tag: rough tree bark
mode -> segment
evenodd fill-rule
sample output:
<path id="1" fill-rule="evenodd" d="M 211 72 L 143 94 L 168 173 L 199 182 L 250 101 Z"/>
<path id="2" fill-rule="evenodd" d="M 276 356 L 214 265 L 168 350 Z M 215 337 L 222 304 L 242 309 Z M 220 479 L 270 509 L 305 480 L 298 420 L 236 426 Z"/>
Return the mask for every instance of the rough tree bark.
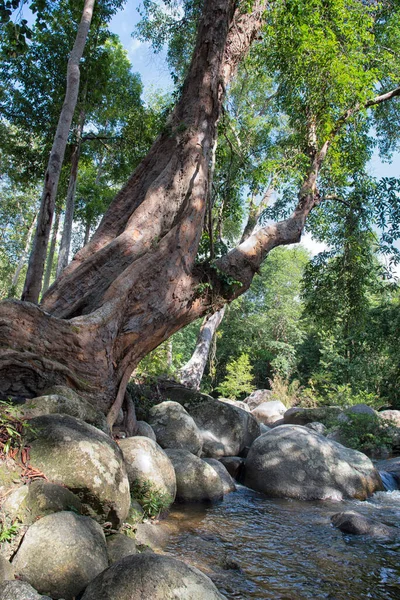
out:
<path id="1" fill-rule="evenodd" d="M 38 303 L 41 288 L 48 243 L 54 211 L 55 200 L 68 137 L 78 96 L 80 75 L 79 63 L 82 57 L 93 14 L 95 0 L 85 0 L 83 11 L 76 38 L 68 61 L 66 93 L 51 151 L 45 175 L 38 221 L 23 292 L 22 300 Z"/>
<path id="2" fill-rule="evenodd" d="M 108 423 L 112 424 L 124 400 L 126 384 L 132 371 L 141 359 L 180 328 L 211 311 L 215 310 L 245 291 L 269 250 L 275 246 L 299 241 L 306 217 L 314 205 L 318 159 L 307 187 L 302 189 L 295 212 L 285 221 L 265 227 L 212 265 L 196 265 L 196 257 L 206 211 L 209 167 L 225 86 L 258 31 L 263 6 L 256 2 L 252 13 L 239 14 L 234 0 L 206 0 L 191 65 L 181 95 L 168 124 L 146 157 L 114 200 L 89 244 L 82 249 L 45 296 L 41 308 L 27 302 L 7 301 L 0 305 L 0 394 L 36 396 L 50 385 L 63 383 L 71 386 L 108 414 Z M 215 267 L 239 282 L 229 286 Z"/>
<path id="3" fill-rule="evenodd" d="M 45 296 L 41 309 L 28 303 L 8 302 L 0 305 L 0 390 L 3 395 L 37 395 L 52 383 L 70 384 L 106 412 L 110 409 L 110 424 L 124 397 L 126 384 L 133 369 L 141 358 L 180 328 L 210 310 L 211 303 L 226 302 L 221 294 L 220 300 L 199 293 L 199 285 L 206 274 L 194 266 L 205 214 L 210 158 L 225 88 L 242 56 L 246 53 L 260 26 L 262 5 L 256 3 L 253 13 L 235 13 L 236 3 L 232 0 L 207 0 L 189 73 L 167 128 L 156 141 L 147 156 L 115 199 L 89 244 L 82 249 Z"/>

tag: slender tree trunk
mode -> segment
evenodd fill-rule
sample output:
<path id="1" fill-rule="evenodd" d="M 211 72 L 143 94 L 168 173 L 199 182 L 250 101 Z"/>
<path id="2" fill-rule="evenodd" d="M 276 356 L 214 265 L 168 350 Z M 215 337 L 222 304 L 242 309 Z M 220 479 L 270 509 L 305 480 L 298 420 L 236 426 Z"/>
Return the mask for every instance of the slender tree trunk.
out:
<path id="1" fill-rule="evenodd" d="M 103 166 L 105 158 L 104 154 L 100 155 L 100 159 L 96 176 L 95 182 L 95 186 L 98 186 L 100 182 L 101 176 L 103 172 Z M 86 246 L 89 242 L 90 238 L 90 233 L 92 225 L 92 222 L 88 219 L 85 224 L 85 229 L 83 245 L 82 247 Z"/>
<path id="2" fill-rule="evenodd" d="M 79 63 L 82 57 L 92 18 L 95 0 L 85 0 L 83 11 L 76 38 L 69 59 L 67 69 L 67 83 L 64 103 L 60 115 L 57 128 L 46 171 L 36 232 L 26 277 L 22 300 L 37 303 L 40 295 L 48 242 L 51 228 L 58 185 L 68 137 L 78 96 L 80 75 Z"/>
<path id="3" fill-rule="evenodd" d="M 167 367 L 169 371 L 172 367 L 173 359 L 173 353 L 172 340 L 170 337 L 167 341 L 167 360 L 166 358 L 167 366 Z"/>
<path id="4" fill-rule="evenodd" d="M 59 227 L 60 217 L 61 210 L 56 208 L 55 219 L 53 225 L 53 231 L 49 251 L 48 253 L 46 269 L 44 277 L 43 286 L 43 294 L 48 289 L 50 281 L 53 265 L 58 232 Z"/>
<path id="5" fill-rule="evenodd" d="M 87 245 L 90 239 L 91 223 L 90 221 L 86 221 L 85 225 L 85 229 L 84 238 L 83 247 Z"/>
<path id="6" fill-rule="evenodd" d="M 201 382 L 208 359 L 214 337 L 225 315 L 225 305 L 213 314 L 205 316 L 200 330 L 194 351 L 190 359 L 181 369 L 178 374 L 178 380 L 185 386 L 198 390 L 200 387 Z M 261 214 L 268 204 L 273 194 L 272 180 L 259 204 L 255 204 L 253 200 L 249 208 L 248 218 L 241 237 L 240 243 L 242 243 L 251 236 L 255 229 L 259 218 Z"/>
<path id="7" fill-rule="evenodd" d="M 75 198 L 77 181 L 78 169 L 82 138 L 82 134 L 85 118 L 85 112 L 81 109 L 79 121 L 76 132 L 76 142 L 73 148 L 71 160 L 71 169 L 67 193 L 66 202 L 63 231 L 60 244 L 57 267 L 56 276 L 58 277 L 67 265 L 70 250 L 75 203 Z"/>
<path id="8" fill-rule="evenodd" d="M 223 307 L 211 315 L 208 315 L 204 320 L 200 329 L 195 349 L 190 359 L 178 373 L 178 380 L 184 385 L 195 390 L 199 389 L 207 362 L 212 342 L 215 334 L 219 326 L 223 319 L 225 311 L 225 304 Z"/>
<path id="9" fill-rule="evenodd" d="M 11 288 L 14 291 L 17 286 L 20 274 L 26 262 L 26 259 L 28 255 L 31 243 L 32 238 L 36 224 L 38 213 L 36 213 L 28 230 L 26 239 L 24 249 L 20 258 L 15 272 L 12 279 Z"/>

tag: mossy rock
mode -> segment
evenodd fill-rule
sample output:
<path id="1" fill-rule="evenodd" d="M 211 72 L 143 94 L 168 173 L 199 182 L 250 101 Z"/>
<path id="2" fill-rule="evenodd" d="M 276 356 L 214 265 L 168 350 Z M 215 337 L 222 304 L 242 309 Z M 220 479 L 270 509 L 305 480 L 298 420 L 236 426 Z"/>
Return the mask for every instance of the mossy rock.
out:
<path id="1" fill-rule="evenodd" d="M 119 533 L 108 536 L 106 539 L 108 556 L 110 565 L 118 561 L 127 556 L 139 553 L 135 541 L 132 537 Z"/>
<path id="2" fill-rule="evenodd" d="M 209 395 L 190 389 L 176 383 L 168 381 L 158 381 L 157 386 L 147 385 L 136 385 L 132 383 L 128 384 L 128 388 L 134 400 L 135 404 L 137 418 L 141 420 L 148 421 L 151 408 L 159 404 L 164 401 L 170 400 L 179 403 L 187 409 L 189 413 L 191 408 L 208 400 L 213 399 Z"/>
<path id="3" fill-rule="evenodd" d="M 83 509 L 82 504 L 78 497 L 66 488 L 43 480 L 35 480 L 29 485 L 23 486 L 8 496 L 3 505 L 3 510 L 9 514 L 12 518 L 17 518 L 25 524 L 32 524 L 39 518 L 57 512 L 70 510 L 80 515 Z"/>
<path id="4" fill-rule="evenodd" d="M 11 488 L 20 482 L 21 472 L 22 474 L 22 469 L 16 464 L 14 460 L 10 459 L 0 460 L 0 494 L 2 495 Z"/>
<path id="5" fill-rule="evenodd" d="M 103 531 L 100 525 L 88 517 L 82 517 L 70 512 L 59 512 L 42 518 L 29 528 L 13 561 L 17 575 L 29 583 L 42 594 L 47 594 L 55 598 L 63 598 L 71 600 L 75 597 L 100 573 L 108 567 L 108 557 L 106 543 Z"/>
<path id="6" fill-rule="evenodd" d="M 287 410 L 284 415 L 284 423 L 287 424 L 300 425 L 304 426 L 309 423 L 316 422 L 322 423 L 326 426 L 330 426 L 339 416 L 343 414 L 343 408 L 336 406 L 320 406 L 322 407 L 310 408 L 295 407 Z"/>
<path id="7" fill-rule="evenodd" d="M 170 460 L 163 449 L 155 442 L 149 438 L 145 437 L 136 436 L 120 440 L 119 444 L 123 454 L 130 483 L 132 487 L 137 483 L 140 485 L 150 483 L 153 489 L 163 494 L 167 494 L 171 499 L 171 503 L 174 501 L 176 493 L 176 478 L 174 469 Z"/>
<path id="8" fill-rule="evenodd" d="M 105 433 L 109 433 L 109 429 L 107 423 L 105 415 L 94 407 L 86 400 L 79 396 L 77 393 L 65 386 L 55 386 L 48 389 L 42 396 L 27 400 L 20 408 L 22 412 L 27 418 L 31 418 L 49 414 L 66 414 L 82 420 L 96 427 Z"/>
<path id="9" fill-rule="evenodd" d="M 174 558 L 147 553 L 129 556 L 119 561 L 98 576 L 88 585 L 81 600 L 98 600 L 103 597 L 109 600 L 171 600 L 179 598 L 184 598 L 192 600 L 220 600 L 224 598 L 209 578 L 198 570 Z"/>
<path id="10" fill-rule="evenodd" d="M 109 521 L 117 528 L 127 517 L 130 506 L 130 495 L 129 484 L 122 454 L 118 446 L 109 436 L 85 422 L 70 416 L 54 414 L 33 418 L 31 423 L 33 430 L 29 432 L 27 441 L 30 445 L 30 464 L 44 473 L 49 481 L 64 486 L 77 495 L 89 515 L 97 518 L 100 522 Z"/>
<path id="11" fill-rule="evenodd" d="M 126 518 L 124 522 L 131 526 L 134 526 L 143 521 L 144 513 L 143 509 L 135 499 L 131 499 L 131 506 L 129 510 L 128 516 Z"/>

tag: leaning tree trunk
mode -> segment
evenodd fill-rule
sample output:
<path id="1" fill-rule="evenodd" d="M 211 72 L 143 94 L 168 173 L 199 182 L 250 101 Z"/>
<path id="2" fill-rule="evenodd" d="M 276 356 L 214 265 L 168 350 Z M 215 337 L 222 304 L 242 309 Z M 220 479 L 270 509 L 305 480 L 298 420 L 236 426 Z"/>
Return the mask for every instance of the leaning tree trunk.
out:
<path id="1" fill-rule="evenodd" d="M 76 38 L 68 61 L 66 93 L 51 151 L 45 176 L 37 227 L 22 296 L 22 300 L 38 303 L 41 288 L 45 262 L 59 180 L 69 133 L 78 96 L 80 75 L 79 63 L 82 57 L 92 18 L 95 0 L 85 0 L 83 11 Z"/>
<path id="2" fill-rule="evenodd" d="M 177 375 L 177 379 L 185 386 L 197 390 L 199 390 L 202 379 L 207 362 L 212 342 L 215 334 L 219 326 L 223 319 L 225 311 L 225 304 L 223 307 L 211 315 L 205 317 L 200 329 L 195 349 L 190 359 L 180 370 Z"/>

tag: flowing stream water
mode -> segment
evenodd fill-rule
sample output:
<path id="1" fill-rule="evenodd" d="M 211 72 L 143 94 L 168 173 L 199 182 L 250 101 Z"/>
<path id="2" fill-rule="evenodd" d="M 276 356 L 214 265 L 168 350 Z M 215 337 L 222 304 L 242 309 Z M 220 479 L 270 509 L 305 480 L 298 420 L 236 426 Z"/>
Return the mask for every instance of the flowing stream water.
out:
<path id="1" fill-rule="evenodd" d="M 317 600 L 321 599 L 342 600 L 400 600 L 400 536 L 391 541 L 360 536 L 346 535 L 331 525 L 330 518 L 336 512 L 355 510 L 367 516 L 397 527 L 400 515 L 400 491 L 378 492 L 367 501 L 323 502 L 306 502 L 271 499 L 240 485 L 237 491 L 226 496 L 222 503 L 209 506 L 176 506 L 163 526 L 168 530 L 169 536 L 165 551 L 197 567 L 211 577 L 221 592 L 230 599 Z"/>

